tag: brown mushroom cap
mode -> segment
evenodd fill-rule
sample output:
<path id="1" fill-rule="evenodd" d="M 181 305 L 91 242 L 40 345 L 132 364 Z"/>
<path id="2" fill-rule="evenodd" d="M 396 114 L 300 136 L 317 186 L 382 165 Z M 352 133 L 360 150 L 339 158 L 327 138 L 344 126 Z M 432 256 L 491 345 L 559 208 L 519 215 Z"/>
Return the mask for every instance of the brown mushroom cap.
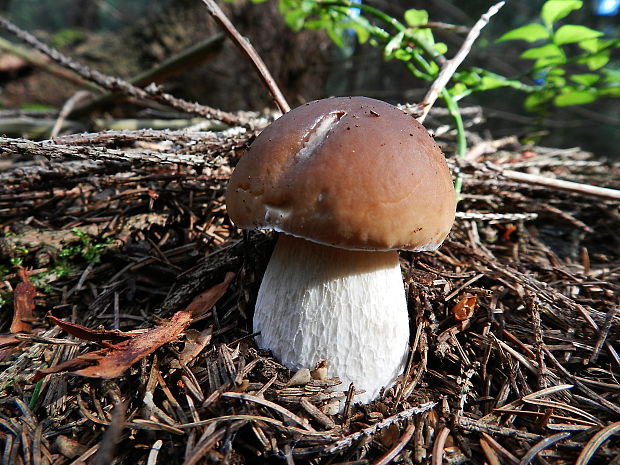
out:
<path id="1" fill-rule="evenodd" d="M 441 150 L 422 125 L 399 109 L 382 101 L 363 97 L 338 97 L 314 101 L 301 106 L 282 116 L 260 134 L 241 159 L 231 177 L 227 192 L 227 209 L 230 217 L 240 228 L 270 228 L 316 242 L 351 249 L 388 250 L 395 249 L 434 250 L 441 244 L 450 231 L 455 216 L 456 198 L 450 173 Z"/>

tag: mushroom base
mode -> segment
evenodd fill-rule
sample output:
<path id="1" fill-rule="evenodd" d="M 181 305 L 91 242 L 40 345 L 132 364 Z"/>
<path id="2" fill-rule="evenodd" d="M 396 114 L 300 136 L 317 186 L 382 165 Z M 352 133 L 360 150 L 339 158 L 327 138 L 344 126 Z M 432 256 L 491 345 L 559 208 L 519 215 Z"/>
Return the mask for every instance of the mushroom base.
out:
<path id="1" fill-rule="evenodd" d="M 318 244 L 281 233 L 264 276 L 258 295 L 254 318 L 254 332 L 260 332 L 256 339 L 260 348 L 271 350 L 275 357 L 290 369 L 313 368 L 318 360 L 328 360 L 328 376 L 341 378 L 343 391 L 353 382 L 356 389 L 366 391 L 354 397 L 354 401 L 368 402 L 376 398 L 382 387 L 390 387 L 402 372 L 406 362 L 409 338 L 409 322 L 405 295 L 397 252 L 351 251 Z"/>

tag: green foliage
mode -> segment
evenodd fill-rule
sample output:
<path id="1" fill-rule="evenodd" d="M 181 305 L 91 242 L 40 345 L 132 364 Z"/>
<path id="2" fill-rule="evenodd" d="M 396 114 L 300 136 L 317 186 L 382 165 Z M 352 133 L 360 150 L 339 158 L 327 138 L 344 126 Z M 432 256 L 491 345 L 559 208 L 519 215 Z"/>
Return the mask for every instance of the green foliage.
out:
<path id="1" fill-rule="evenodd" d="M 443 98 L 452 98 L 457 101 L 474 93 L 505 87 L 516 89 L 527 94 L 523 105 L 530 111 L 543 111 L 549 105 L 562 106 L 587 104 L 602 96 L 618 96 L 619 72 L 610 69 L 611 50 L 619 46 L 619 40 L 605 40 L 602 32 L 577 24 L 557 24 L 573 12 L 583 7 L 583 2 L 576 0 L 547 0 L 541 7 L 540 21 L 524 25 L 504 33 L 497 42 L 520 40 L 533 45 L 520 55 L 525 60 L 532 60 L 530 68 L 515 80 L 480 68 L 473 68 L 456 73 L 452 79 L 452 85 Z M 401 20 L 365 4 L 357 4 L 348 0 L 279 0 L 279 8 L 288 25 L 295 30 L 306 29 L 324 29 L 335 44 L 343 48 L 353 39 L 363 42 L 370 41 L 374 45 L 382 48 L 385 60 L 401 60 L 415 77 L 430 82 L 437 77 L 443 55 L 449 51 L 446 44 L 436 42 L 431 28 L 425 27 L 429 20 L 427 11 L 413 8 L 405 11 Z"/>
<path id="2" fill-rule="evenodd" d="M 579 9 L 583 6 L 583 2 L 578 0 L 547 0 L 542 8 L 540 16 L 544 24 L 549 28 L 557 21 L 564 18 L 573 11 Z"/>
<path id="3" fill-rule="evenodd" d="M 78 273 L 85 267 L 84 263 L 99 263 L 103 252 L 113 243 L 113 239 L 109 237 L 105 238 L 92 237 L 75 227 L 71 231 L 76 240 L 59 251 L 58 255 L 54 258 L 47 271 L 33 275 L 30 280 L 41 293 L 47 294 L 52 291 L 50 283 L 70 274 Z M 30 251 L 23 247 L 15 247 L 12 251 L 12 255 L 7 265 L 0 265 L 0 278 L 16 272 L 24 263 Z M 13 305 L 12 292 L 1 292 L 0 297 L 0 309 Z M 19 281 L 16 277 L 14 285 Z"/>
<path id="4" fill-rule="evenodd" d="M 552 104 L 559 107 L 591 103 L 601 96 L 616 96 L 616 92 L 603 80 L 610 70 L 604 70 L 611 58 L 611 49 L 618 46 L 618 41 L 602 39 L 603 33 L 585 26 L 576 24 L 556 24 L 572 12 L 583 7 L 583 1 L 569 0 L 547 0 L 542 7 L 540 18 L 543 24 L 534 23 L 511 30 L 500 37 L 497 41 L 524 40 L 530 43 L 535 42 L 546 41 L 546 43 L 529 48 L 521 54 L 521 58 L 534 61 L 532 68 L 523 76 L 532 78 L 538 85 L 531 88 L 525 102 L 525 108 L 531 111 L 543 111 L 547 105 Z"/>
<path id="5" fill-rule="evenodd" d="M 73 228 L 71 231 L 79 241 L 76 245 L 69 246 L 62 249 L 59 255 L 62 258 L 76 258 L 81 257 L 89 263 L 98 263 L 103 252 L 113 241 L 110 237 L 100 240 L 96 240 L 77 228 Z"/>
<path id="6" fill-rule="evenodd" d="M 533 23 L 519 27 L 508 32 L 501 36 L 497 41 L 500 42 L 510 40 L 524 40 L 528 42 L 534 42 L 543 39 L 549 39 L 549 30 L 540 24 Z"/>
<path id="7" fill-rule="evenodd" d="M 86 35 L 84 31 L 77 29 L 64 29 L 52 35 L 49 41 L 49 46 L 56 48 L 60 48 L 73 45 L 82 42 L 85 38 Z"/>

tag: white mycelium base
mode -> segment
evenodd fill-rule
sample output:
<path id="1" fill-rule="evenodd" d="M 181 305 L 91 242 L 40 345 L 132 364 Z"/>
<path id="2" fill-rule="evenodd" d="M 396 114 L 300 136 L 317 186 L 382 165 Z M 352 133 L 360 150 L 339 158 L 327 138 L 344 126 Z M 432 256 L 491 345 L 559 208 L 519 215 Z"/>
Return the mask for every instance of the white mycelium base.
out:
<path id="1" fill-rule="evenodd" d="M 328 377 L 340 377 L 344 391 L 352 381 L 356 388 L 366 392 L 355 397 L 354 401 L 369 402 L 375 398 L 383 386 L 389 387 L 402 372 L 406 363 L 409 335 L 408 313 L 397 252 L 350 251 L 322 245 L 281 234 L 268 266 L 259 291 L 254 318 L 254 331 L 261 331 L 256 340 L 260 348 L 268 349 L 286 366 L 294 370 L 304 367 L 312 369 L 319 359 L 328 359 Z"/>

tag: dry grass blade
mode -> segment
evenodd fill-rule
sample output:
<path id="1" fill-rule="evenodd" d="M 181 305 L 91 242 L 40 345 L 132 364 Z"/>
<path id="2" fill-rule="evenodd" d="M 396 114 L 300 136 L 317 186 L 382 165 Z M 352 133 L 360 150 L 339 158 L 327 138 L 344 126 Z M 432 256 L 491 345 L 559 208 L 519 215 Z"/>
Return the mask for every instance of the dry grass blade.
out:
<path id="1" fill-rule="evenodd" d="M 125 425 L 125 414 L 126 406 L 121 401 L 115 405 L 112 414 L 112 419 L 105 433 L 104 433 L 97 452 L 94 459 L 94 465 L 108 465 L 113 463 L 117 447 L 120 441 L 123 429 Z"/>
<path id="2" fill-rule="evenodd" d="M 396 458 L 399 453 L 404 449 L 411 439 L 415 431 L 415 424 L 409 424 L 404 432 L 395 445 L 383 456 L 373 465 L 386 465 Z"/>
<path id="3" fill-rule="evenodd" d="M 432 461 L 432 465 L 441 465 L 443 461 L 443 455 L 446 441 L 450 433 L 449 428 L 445 427 L 440 430 L 435 439 L 433 447 Z"/>
<path id="4" fill-rule="evenodd" d="M 230 392 L 224 392 L 222 397 L 239 399 L 267 407 L 277 412 L 287 419 L 307 430 L 312 432 L 316 432 L 316 430 L 310 426 L 307 420 L 303 419 L 281 406 L 265 399 L 247 394 Z"/>
<path id="5" fill-rule="evenodd" d="M 611 424 L 601 430 L 593 436 L 583 449 L 574 465 L 586 465 L 594 455 L 595 453 L 610 436 L 620 433 L 620 421 L 615 423 Z"/>
<path id="6" fill-rule="evenodd" d="M 527 465 L 532 462 L 538 454 L 544 450 L 549 448 L 553 446 L 559 442 L 571 436 L 571 433 L 567 432 L 562 432 L 543 439 L 536 444 L 524 455 L 519 463 L 521 465 Z"/>
<path id="7" fill-rule="evenodd" d="M 488 441 L 482 437 L 480 440 L 480 445 L 489 465 L 502 465 L 494 449 L 490 446 Z"/>

